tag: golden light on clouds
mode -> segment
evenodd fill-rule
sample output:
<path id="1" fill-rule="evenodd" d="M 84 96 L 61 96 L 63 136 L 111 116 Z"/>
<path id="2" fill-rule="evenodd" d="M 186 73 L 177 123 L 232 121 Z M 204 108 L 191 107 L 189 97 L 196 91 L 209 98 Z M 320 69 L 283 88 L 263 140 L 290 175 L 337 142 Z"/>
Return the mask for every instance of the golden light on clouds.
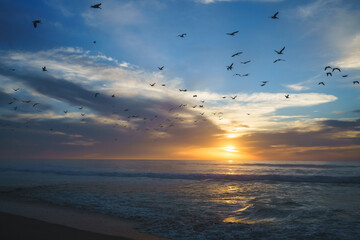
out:
<path id="1" fill-rule="evenodd" d="M 223 148 L 222 149 L 228 152 L 238 152 L 238 150 L 233 146 L 227 146 Z"/>

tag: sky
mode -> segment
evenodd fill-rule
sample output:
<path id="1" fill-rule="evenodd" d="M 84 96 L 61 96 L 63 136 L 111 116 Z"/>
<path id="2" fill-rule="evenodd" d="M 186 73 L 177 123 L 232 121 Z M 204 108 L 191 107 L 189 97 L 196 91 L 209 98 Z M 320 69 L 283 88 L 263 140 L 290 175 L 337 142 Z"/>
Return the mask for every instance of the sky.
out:
<path id="1" fill-rule="evenodd" d="M 356 0 L 171 0 L 105 0 L 101 1 L 39 0 L 0 0 L 0 105 L 0 159 L 21 158 L 143 159 L 246 160 L 307 160 L 311 161 L 326 160 L 343 161 L 360 160 L 360 85 L 355 82 L 360 80 L 360 2 Z M 102 2 L 101 10 L 89 7 Z M 324 70 L 325 66 L 339 68 L 341 72 L 330 69 Z M 41 20 L 37 27 L 33 27 L 33 20 Z M 278 11 L 277 19 L 270 18 Z M 273 50 L 279 51 L 285 47 L 282 55 Z M 227 69 L 233 62 L 233 70 Z M 233 36 L 226 33 L 237 32 Z M 237 51 L 242 53 L 232 57 Z M 177 36 L 185 33 L 184 38 Z M 277 59 L 285 60 L 273 63 Z"/>

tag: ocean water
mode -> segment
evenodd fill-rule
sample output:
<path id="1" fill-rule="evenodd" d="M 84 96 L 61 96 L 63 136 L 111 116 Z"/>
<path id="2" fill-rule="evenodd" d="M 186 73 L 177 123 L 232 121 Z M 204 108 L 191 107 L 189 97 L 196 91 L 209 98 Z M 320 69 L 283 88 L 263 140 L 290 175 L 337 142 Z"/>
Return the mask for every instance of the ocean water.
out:
<path id="1" fill-rule="evenodd" d="M 83 209 L 121 217 L 139 222 L 139 230 L 145 232 L 173 239 L 337 239 L 360 239 L 360 162 L 337 162 L 231 161 L 164 161 L 140 160 L 0 160 L 0 191 L 4 194 L 38 199 L 60 205 Z"/>

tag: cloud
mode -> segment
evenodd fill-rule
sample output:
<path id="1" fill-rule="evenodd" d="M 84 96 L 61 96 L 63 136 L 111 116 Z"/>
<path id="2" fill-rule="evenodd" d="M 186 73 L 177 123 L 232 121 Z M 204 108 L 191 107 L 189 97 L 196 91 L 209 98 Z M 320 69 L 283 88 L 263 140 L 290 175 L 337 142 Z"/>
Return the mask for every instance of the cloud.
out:
<path id="1" fill-rule="evenodd" d="M 209 4 L 219 2 L 281 2 L 285 0 L 195 0 L 195 1 L 205 4 Z"/>

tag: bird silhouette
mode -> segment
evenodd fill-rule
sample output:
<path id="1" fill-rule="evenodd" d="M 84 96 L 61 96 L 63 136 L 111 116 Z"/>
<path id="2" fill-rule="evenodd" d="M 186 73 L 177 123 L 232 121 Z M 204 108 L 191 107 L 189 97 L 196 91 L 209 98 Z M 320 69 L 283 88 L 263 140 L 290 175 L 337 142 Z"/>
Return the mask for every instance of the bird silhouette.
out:
<path id="1" fill-rule="evenodd" d="M 286 97 L 284 98 L 289 98 L 290 95 L 288 94 L 284 96 Z"/>
<path id="2" fill-rule="evenodd" d="M 333 68 L 329 66 L 327 66 L 324 68 L 324 72 L 325 71 L 330 68 L 331 69 Z"/>
<path id="3" fill-rule="evenodd" d="M 124 111 L 129 111 L 129 109 L 124 109 Z"/>
<path id="4" fill-rule="evenodd" d="M 249 76 L 249 73 L 245 74 L 241 75 L 244 77 Z"/>
<path id="5" fill-rule="evenodd" d="M 177 36 L 183 38 L 188 34 L 185 33 L 181 34 L 180 34 Z"/>
<path id="6" fill-rule="evenodd" d="M 274 50 L 277 54 L 283 54 L 283 52 L 285 49 L 285 47 L 283 47 L 280 51 Z"/>
<path id="7" fill-rule="evenodd" d="M 359 81 L 355 80 L 357 81 L 353 81 L 353 84 L 359 84 Z"/>
<path id="8" fill-rule="evenodd" d="M 41 103 L 34 103 L 33 106 L 34 107 L 40 104 Z"/>
<path id="9" fill-rule="evenodd" d="M 45 65 L 43 68 L 42 66 L 42 71 L 47 71 L 47 69 Z"/>
<path id="10" fill-rule="evenodd" d="M 81 107 L 77 108 L 81 110 L 82 109 L 83 109 L 82 105 Z"/>
<path id="11" fill-rule="evenodd" d="M 225 33 L 228 35 L 233 36 L 240 31 L 236 31 L 231 33 Z"/>
<path id="12" fill-rule="evenodd" d="M 341 72 L 340 68 L 333 68 L 332 71 L 333 73 L 335 70 L 339 70 L 337 71 Z"/>
<path id="13" fill-rule="evenodd" d="M 226 96 L 221 97 L 224 99 L 226 99 Z"/>
<path id="14" fill-rule="evenodd" d="M 85 116 L 85 113 L 81 113 L 81 116 Z"/>
<path id="15" fill-rule="evenodd" d="M 95 99 L 100 93 L 95 93 L 94 95 Z"/>
<path id="16" fill-rule="evenodd" d="M 40 24 L 41 24 L 41 20 L 36 20 L 32 21 L 34 28 L 37 28 L 37 25 Z"/>
<path id="17" fill-rule="evenodd" d="M 234 54 L 230 57 L 234 57 L 238 55 L 244 53 L 242 52 L 238 52 Z"/>
<path id="18" fill-rule="evenodd" d="M 328 76 L 332 76 L 332 73 L 331 72 L 327 72 L 326 75 Z"/>
<path id="19" fill-rule="evenodd" d="M 286 61 L 283 59 L 277 59 L 272 63 L 275 63 L 281 61 Z"/>
<path id="20" fill-rule="evenodd" d="M 23 103 L 30 103 L 32 101 L 30 100 L 22 100 Z"/>
<path id="21" fill-rule="evenodd" d="M 280 19 L 276 16 L 280 13 L 278 12 L 276 12 L 273 16 L 270 17 L 273 19 Z"/>
<path id="22" fill-rule="evenodd" d="M 14 68 L 12 68 L 8 70 L 12 71 L 16 71 L 16 69 Z"/>
<path id="23" fill-rule="evenodd" d="M 192 108 L 196 108 L 197 105 L 193 105 L 195 106 L 192 106 Z"/>
<path id="24" fill-rule="evenodd" d="M 102 3 L 97 4 L 93 5 L 92 4 L 91 8 L 96 8 L 101 9 L 101 7 L 100 7 Z"/>
<path id="25" fill-rule="evenodd" d="M 197 97 L 197 95 L 193 95 L 193 97 Z"/>
<path id="26" fill-rule="evenodd" d="M 16 93 L 20 88 L 19 88 L 14 89 L 13 87 L 13 89 Z"/>
<path id="27" fill-rule="evenodd" d="M 14 103 L 14 101 L 12 101 L 8 103 L 10 105 Z"/>
<path id="28" fill-rule="evenodd" d="M 68 110 L 66 110 L 62 111 L 66 114 L 68 113 Z"/>
<path id="29" fill-rule="evenodd" d="M 187 89 L 179 89 L 180 92 L 187 92 Z"/>
<path id="30" fill-rule="evenodd" d="M 265 86 L 266 85 L 268 81 L 262 81 L 262 82 L 261 86 Z"/>
<path id="31" fill-rule="evenodd" d="M 201 108 L 205 107 L 203 105 L 199 105 L 200 109 Z"/>
<path id="32" fill-rule="evenodd" d="M 348 75 L 342 75 L 342 77 L 348 77 Z"/>
<path id="33" fill-rule="evenodd" d="M 238 96 L 231 97 L 230 95 L 231 99 L 235 100 L 237 97 Z"/>
<path id="34" fill-rule="evenodd" d="M 110 97 L 114 98 L 115 96 L 115 94 L 114 94 Z"/>
<path id="35" fill-rule="evenodd" d="M 167 86 L 164 84 L 162 84 L 162 86 Z"/>
<path id="36" fill-rule="evenodd" d="M 325 83 L 323 82 L 319 82 L 318 85 L 324 85 L 325 87 Z"/>
<path id="37" fill-rule="evenodd" d="M 153 83 L 148 85 L 152 86 L 151 87 L 155 86 L 156 83 Z"/>
<path id="38" fill-rule="evenodd" d="M 242 75 L 237 73 L 235 74 L 233 74 L 233 76 L 237 76 L 241 77 Z"/>
<path id="39" fill-rule="evenodd" d="M 96 41 L 93 41 L 94 44 L 96 44 Z"/>
<path id="40" fill-rule="evenodd" d="M 164 66 L 160 66 L 162 67 L 158 67 L 158 68 L 160 71 L 164 69 Z"/>
<path id="41" fill-rule="evenodd" d="M 233 68 L 233 64 L 232 62 L 230 66 L 226 66 L 227 68 L 227 70 L 232 70 Z"/>
<path id="42" fill-rule="evenodd" d="M 242 64 L 247 64 L 251 62 L 250 60 L 243 62 L 239 62 Z"/>

